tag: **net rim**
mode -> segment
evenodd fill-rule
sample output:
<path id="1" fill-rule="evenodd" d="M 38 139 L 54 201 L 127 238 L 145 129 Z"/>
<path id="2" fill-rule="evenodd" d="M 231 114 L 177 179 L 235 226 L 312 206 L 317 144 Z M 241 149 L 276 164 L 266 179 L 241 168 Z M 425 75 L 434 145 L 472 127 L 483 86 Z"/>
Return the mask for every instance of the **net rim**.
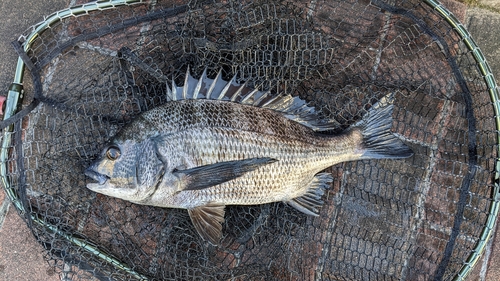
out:
<path id="1" fill-rule="evenodd" d="M 7 196 L 21 215 L 29 215 L 32 221 L 78 246 L 95 255 L 104 261 L 112 264 L 118 269 L 125 271 L 140 280 L 148 280 L 148 278 L 136 272 L 126 265 L 84 241 L 66 234 L 32 214 L 28 214 L 15 191 L 10 185 L 7 175 L 7 165 L 8 151 L 11 144 L 11 138 L 10 134 L 15 128 L 11 125 L 4 129 L 2 139 L 2 145 L 0 149 L 0 179 Z M 500 91 L 497 85 L 491 69 L 479 47 L 461 22 L 446 8 L 437 0 L 425 0 L 422 2 L 429 6 L 449 24 L 450 24 L 471 53 L 478 66 L 488 90 L 493 107 L 496 131 L 500 132 Z M 43 21 L 33 26 L 31 33 L 25 37 L 21 36 L 19 40 L 23 39 L 23 50 L 28 51 L 33 43 L 50 25 L 67 18 L 104 10 L 111 9 L 126 5 L 149 3 L 147 0 L 110 0 L 89 3 L 57 11 L 49 16 Z M 492 236 L 500 209 L 500 158 L 496 158 L 495 165 L 494 185 L 492 199 L 486 224 L 481 232 L 478 243 L 471 253 L 462 267 L 452 280 L 465 280 L 479 260 Z M 13 116 L 19 109 L 24 97 L 23 92 L 23 75 L 26 66 L 21 57 L 18 57 L 14 78 L 9 88 L 5 104 L 6 104 L 3 119 L 6 120 Z M 497 134 L 497 155 L 500 155 L 500 133 Z"/>
<path id="2" fill-rule="evenodd" d="M 432 8 L 452 26 L 454 30 L 460 37 L 472 54 L 479 67 L 480 71 L 487 86 L 491 101 L 493 105 L 496 130 L 500 130 L 500 102 L 499 104 L 500 93 L 491 69 L 479 47 L 470 34 L 459 20 L 447 9 L 440 3 L 434 0 L 424 0 L 424 2 Z M 468 258 L 466 262 L 453 280 L 464 280 L 468 276 L 479 260 L 487 245 L 487 243 L 491 237 L 494 230 L 500 207 L 500 189 L 499 185 L 500 167 L 500 159 L 497 158 L 495 166 L 494 189 L 487 222 L 481 233 L 479 242 Z M 497 144 L 500 144 L 500 134 L 497 133 Z M 500 148 L 497 148 L 497 155 L 500 155 Z"/>

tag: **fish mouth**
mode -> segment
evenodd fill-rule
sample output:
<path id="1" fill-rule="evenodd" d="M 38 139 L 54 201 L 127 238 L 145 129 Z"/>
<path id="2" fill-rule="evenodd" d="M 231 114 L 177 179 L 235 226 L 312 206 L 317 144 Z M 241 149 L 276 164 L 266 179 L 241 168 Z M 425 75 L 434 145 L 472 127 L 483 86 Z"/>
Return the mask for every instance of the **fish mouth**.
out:
<path id="1" fill-rule="evenodd" d="M 95 183 L 92 184 L 92 186 L 100 185 L 104 185 L 107 181 L 109 178 L 108 176 L 101 174 L 89 168 L 85 171 L 85 175 L 91 178 L 96 181 L 97 181 L 97 184 Z"/>

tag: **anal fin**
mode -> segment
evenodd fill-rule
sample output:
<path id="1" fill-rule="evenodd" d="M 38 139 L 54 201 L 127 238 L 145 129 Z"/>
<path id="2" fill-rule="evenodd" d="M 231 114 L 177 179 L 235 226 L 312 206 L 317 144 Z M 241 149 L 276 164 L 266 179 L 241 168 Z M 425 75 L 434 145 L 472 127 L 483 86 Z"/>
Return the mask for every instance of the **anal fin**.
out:
<path id="1" fill-rule="evenodd" d="M 323 196 L 325 189 L 329 188 L 332 181 L 333 183 L 333 176 L 329 173 L 320 173 L 315 175 L 312 181 L 310 182 L 309 187 L 305 194 L 300 197 L 298 197 L 286 202 L 286 203 L 300 211 L 308 215 L 317 216 L 319 215 L 319 209 L 324 203 L 321 198 Z"/>
<path id="2" fill-rule="evenodd" d="M 218 245 L 222 235 L 222 224 L 224 221 L 224 205 L 207 205 L 203 206 L 196 207 L 192 209 L 187 209 L 192 222 L 199 235 L 206 241 L 210 243 L 215 246 Z"/>

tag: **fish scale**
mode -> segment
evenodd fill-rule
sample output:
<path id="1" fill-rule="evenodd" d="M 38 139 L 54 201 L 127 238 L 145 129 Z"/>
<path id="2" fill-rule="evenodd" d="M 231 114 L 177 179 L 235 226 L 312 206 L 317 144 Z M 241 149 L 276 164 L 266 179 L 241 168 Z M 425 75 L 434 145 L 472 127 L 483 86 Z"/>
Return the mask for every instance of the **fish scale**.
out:
<path id="1" fill-rule="evenodd" d="M 280 161 L 267 166 L 261 167 L 253 172 L 228 182 L 199 191 L 204 195 L 203 202 L 224 202 L 231 205 L 263 204 L 276 201 L 276 197 L 283 197 L 285 193 L 292 198 L 303 195 L 306 191 L 301 184 L 304 180 L 303 174 L 307 174 L 311 177 L 318 172 L 334 164 L 332 153 L 343 150 L 342 148 L 332 149 L 330 145 L 331 139 L 327 138 L 318 139 L 312 132 L 308 135 L 302 132 L 300 141 L 297 136 L 285 137 L 285 133 L 282 129 L 270 135 L 263 131 L 258 133 L 253 131 L 245 131 L 240 129 L 217 127 L 217 124 L 201 129 L 196 127 L 180 128 L 181 134 L 174 134 L 169 137 L 170 141 L 179 144 L 172 151 L 170 158 L 176 158 L 180 155 L 187 154 L 198 161 L 192 163 L 196 166 L 208 165 L 220 162 L 265 157 L 271 157 Z M 231 200 L 234 186 L 245 186 L 245 193 L 234 193 L 239 196 L 235 202 Z M 248 151 L 241 158 L 235 156 L 243 145 L 249 146 Z M 256 184 L 250 185 L 245 182 L 248 178 L 252 178 Z M 297 124 L 294 124 L 297 130 L 304 129 Z M 246 196 L 255 193 L 256 199 Z M 276 182 L 269 180 L 274 178 L 281 179 Z M 221 119 L 221 124 L 228 124 Z M 264 194 L 262 190 L 269 191 Z M 324 143 L 320 146 L 321 139 Z M 340 141 L 334 141 L 336 145 Z M 196 145 L 200 142 L 204 145 Z M 273 194 L 272 190 L 277 190 Z"/>
<path id="2" fill-rule="evenodd" d="M 167 103 L 140 114 L 134 121 L 127 125 L 112 139 L 99 158 L 87 169 L 86 174 L 98 183 L 88 183 L 88 188 L 97 192 L 136 203 L 161 207 L 187 209 L 194 226 L 203 239 L 216 245 L 222 236 L 222 224 L 224 220 L 224 209 L 226 205 L 254 205 L 282 201 L 309 215 L 318 215 L 322 202 L 321 197 L 332 181 L 332 175 L 321 171 L 337 163 L 362 159 L 405 158 L 412 155 L 412 151 L 390 132 L 394 96 L 390 93 L 368 110 L 363 119 L 340 134 L 333 135 L 322 132 L 338 128 L 336 120 L 325 119 L 304 101 L 299 98 L 286 95 L 272 95 L 271 91 L 263 92 L 235 82 L 234 78 L 229 82 L 223 80 L 220 71 L 215 79 L 208 79 L 205 70 L 200 79 L 195 79 L 187 72 L 184 86 L 167 85 Z"/>

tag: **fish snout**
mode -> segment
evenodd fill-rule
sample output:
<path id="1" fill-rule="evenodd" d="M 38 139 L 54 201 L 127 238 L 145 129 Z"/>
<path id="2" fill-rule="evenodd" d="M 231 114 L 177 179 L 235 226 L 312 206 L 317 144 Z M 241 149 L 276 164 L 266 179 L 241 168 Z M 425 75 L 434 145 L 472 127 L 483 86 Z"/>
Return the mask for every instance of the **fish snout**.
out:
<path id="1" fill-rule="evenodd" d="M 108 176 L 101 174 L 97 172 L 93 169 L 93 165 L 85 170 L 85 175 L 93 179 L 99 183 L 101 185 L 103 185 L 109 178 Z"/>

